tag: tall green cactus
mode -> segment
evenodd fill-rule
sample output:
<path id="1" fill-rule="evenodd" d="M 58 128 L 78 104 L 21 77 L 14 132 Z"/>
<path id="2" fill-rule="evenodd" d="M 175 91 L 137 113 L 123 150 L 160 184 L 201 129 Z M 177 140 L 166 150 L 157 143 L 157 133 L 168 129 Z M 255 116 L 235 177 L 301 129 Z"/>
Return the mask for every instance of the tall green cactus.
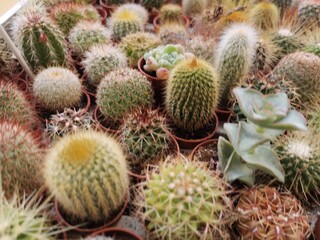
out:
<path id="1" fill-rule="evenodd" d="M 49 151 L 45 159 L 44 170 L 45 182 L 50 191 L 56 198 L 63 209 L 69 214 L 76 217 L 77 220 L 96 222 L 106 221 L 123 205 L 128 193 L 129 181 L 126 160 L 120 145 L 114 138 L 103 133 L 92 131 L 81 131 L 74 134 L 66 136 L 56 143 Z"/>

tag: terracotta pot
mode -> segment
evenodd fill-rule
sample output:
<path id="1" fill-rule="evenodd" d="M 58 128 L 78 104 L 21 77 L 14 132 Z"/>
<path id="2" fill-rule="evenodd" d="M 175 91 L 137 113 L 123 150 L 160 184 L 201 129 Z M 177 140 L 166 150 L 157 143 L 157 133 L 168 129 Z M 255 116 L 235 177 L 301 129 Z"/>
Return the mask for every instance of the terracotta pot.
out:
<path id="1" fill-rule="evenodd" d="M 225 122 L 227 122 L 231 114 L 231 111 L 228 109 L 223 109 L 217 108 L 215 111 L 219 120 L 220 123 Z"/>
<path id="2" fill-rule="evenodd" d="M 105 12 L 105 9 L 101 6 L 97 6 L 94 8 L 96 8 L 98 12 L 101 17 L 101 21 L 102 25 L 106 26 L 106 20 L 108 15 L 106 10 Z"/>
<path id="3" fill-rule="evenodd" d="M 199 149 L 200 147 L 205 146 L 211 144 L 216 144 L 218 143 L 218 139 L 211 139 L 206 141 L 205 141 L 197 145 L 192 151 L 190 155 L 190 159 L 193 160 L 194 160 L 194 157 L 196 153 Z"/>
<path id="4" fill-rule="evenodd" d="M 89 236 L 90 237 L 94 237 L 100 235 L 106 236 L 107 237 L 111 237 L 115 239 L 128 240 L 143 240 L 143 238 L 135 233 L 127 229 L 121 228 L 117 228 L 113 227 L 115 228 L 106 228 L 98 231 Z"/>
<path id="5" fill-rule="evenodd" d="M 119 133 L 119 131 L 118 130 L 106 127 L 106 121 L 104 121 L 108 118 L 104 116 L 103 115 L 100 111 L 99 106 L 96 106 L 93 113 L 93 117 L 97 124 L 99 129 L 100 128 L 103 131 L 114 135 L 118 135 Z"/>
<path id="6" fill-rule="evenodd" d="M 159 15 L 157 16 L 153 19 L 153 25 L 156 33 L 158 33 L 160 29 L 161 26 L 160 21 L 160 17 Z M 190 24 L 190 22 L 189 18 L 183 15 L 181 17 L 181 21 L 186 28 L 189 28 Z"/>

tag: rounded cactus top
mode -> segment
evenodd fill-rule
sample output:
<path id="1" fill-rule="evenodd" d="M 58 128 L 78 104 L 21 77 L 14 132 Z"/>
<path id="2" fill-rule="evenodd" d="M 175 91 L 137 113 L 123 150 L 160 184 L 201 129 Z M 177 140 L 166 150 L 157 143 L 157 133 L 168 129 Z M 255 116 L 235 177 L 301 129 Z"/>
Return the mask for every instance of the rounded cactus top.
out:
<path id="1" fill-rule="evenodd" d="M 115 10 L 114 14 L 116 15 L 121 12 L 128 10 L 132 11 L 133 12 L 140 18 L 141 22 L 143 25 L 147 23 L 148 19 L 148 12 L 142 5 L 133 3 L 126 3 L 121 5 Z"/>
<path id="2" fill-rule="evenodd" d="M 127 9 L 123 9 L 122 11 L 118 11 L 113 14 L 111 20 L 114 21 L 134 21 L 139 19 L 139 18 L 138 14 L 134 11 Z"/>

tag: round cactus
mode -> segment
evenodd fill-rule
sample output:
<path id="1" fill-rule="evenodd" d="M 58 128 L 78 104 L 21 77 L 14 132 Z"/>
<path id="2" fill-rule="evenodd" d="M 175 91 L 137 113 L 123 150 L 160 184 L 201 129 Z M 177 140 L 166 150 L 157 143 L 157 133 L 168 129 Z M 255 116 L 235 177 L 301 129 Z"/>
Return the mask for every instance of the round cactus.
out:
<path id="1" fill-rule="evenodd" d="M 182 0 L 182 6 L 184 14 L 188 16 L 193 16 L 199 14 L 200 14 L 205 10 L 207 2 L 207 0 Z"/>
<path id="2" fill-rule="evenodd" d="M 162 6 L 160 10 L 160 18 L 161 24 L 170 23 L 179 23 L 181 22 L 182 10 L 181 6 L 180 6 L 176 4 L 166 4 Z"/>
<path id="3" fill-rule="evenodd" d="M 278 25 L 280 15 L 278 7 L 272 3 L 266 2 L 262 2 L 257 4 L 251 8 L 249 14 L 249 18 L 254 25 L 263 30 L 268 30 L 273 28 Z"/>
<path id="4" fill-rule="evenodd" d="M 180 24 L 176 23 L 166 23 L 162 25 L 161 24 L 158 35 L 160 38 L 163 44 L 179 44 L 183 42 L 187 37 L 187 31 L 186 27 Z"/>
<path id="5" fill-rule="evenodd" d="M 218 105 L 219 93 L 219 80 L 216 71 L 206 62 L 196 58 L 192 58 L 179 63 L 171 72 L 168 81 L 166 91 L 166 110 L 176 125 L 181 128 L 191 132 L 205 127 L 214 117 L 214 111 Z"/>
<path id="6" fill-rule="evenodd" d="M 118 68 L 122 68 L 127 67 L 127 60 L 125 54 L 121 50 L 110 45 L 104 44 L 99 45 L 95 45 L 90 48 L 89 51 L 85 52 L 84 57 L 85 58 L 82 62 L 83 65 L 88 78 L 88 83 L 93 86 L 98 86 L 102 78 L 110 72 Z"/>
<path id="7" fill-rule="evenodd" d="M 136 15 L 140 18 L 141 22 L 142 26 L 143 25 L 147 24 L 149 16 L 147 9 L 142 6 L 142 5 L 134 3 L 127 3 L 122 5 L 121 5 L 115 10 L 114 14 L 120 13 L 120 12 L 129 10 L 136 13 Z"/>
<path id="8" fill-rule="evenodd" d="M 92 46 L 100 44 L 107 44 L 111 42 L 111 33 L 108 29 L 98 22 L 85 21 L 81 21 L 74 27 L 73 27 L 69 34 L 69 40 L 72 46 L 75 53 L 80 56 L 84 54 L 84 52 L 88 51 Z"/>
<path id="9" fill-rule="evenodd" d="M 138 109 L 132 112 L 125 117 L 121 129 L 121 141 L 125 147 L 130 156 L 140 161 L 148 161 L 157 157 L 162 157 L 165 153 L 168 148 L 168 144 L 170 140 L 167 127 L 165 122 L 165 118 L 160 115 L 158 111 L 154 110 L 146 109 Z"/>
<path id="10" fill-rule="evenodd" d="M 152 105 L 153 101 L 153 92 L 151 87 L 151 83 L 140 73 L 136 70 L 127 68 L 123 68 L 114 71 L 110 73 L 103 79 L 98 87 L 97 94 L 97 104 L 99 107 L 102 114 L 106 116 L 111 125 L 115 125 L 119 123 L 122 119 L 125 114 L 129 113 L 133 109 L 145 106 L 147 107 Z"/>
<path id="11" fill-rule="evenodd" d="M 136 67 L 138 63 L 138 61 L 145 53 L 154 48 L 160 45 L 161 43 L 160 39 L 154 34 L 149 33 L 145 32 L 139 32 L 131 34 L 130 34 L 121 40 L 120 47 L 125 53 L 128 59 L 130 67 Z"/>
<path id="12" fill-rule="evenodd" d="M 67 69 L 63 68 L 56 67 L 52 67 L 44 70 L 39 73 L 36 77 L 33 84 L 33 93 L 35 98 L 41 106 L 50 111 L 57 111 L 65 109 L 63 108 L 73 107 L 79 104 L 81 100 L 82 94 L 82 88 L 80 80 L 73 72 Z"/>
<path id="13" fill-rule="evenodd" d="M 320 4 L 318 3 L 311 4 L 313 3 L 309 4 L 306 4 L 300 8 L 299 9 L 298 13 L 297 20 L 300 24 L 302 28 L 307 28 L 311 27 L 312 28 L 316 27 L 320 27 Z"/>
<path id="14" fill-rule="evenodd" d="M 228 213 L 231 207 L 231 202 L 226 193 L 226 184 L 215 172 L 210 172 L 202 166 L 200 167 L 194 162 L 181 161 L 180 159 L 173 159 L 174 163 L 167 162 L 160 167 L 159 171 L 154 172 L 151 177 L 145 184 L 141 190 L 142 200 L 136 204 L 146 210 L 142 214 L 142 218 L 148 222 L 147 226 L 151 233 L 153 239 L 174 239 L 178 240 L 187 239 L 230 239 L 230 235 L 226 230 L 224 225 L 230 224 Z"/>
<path id="15" fill-rule="evenodd" d="M 287 81 L 291 81 L 296 88 L 297 86 L 297 92 L 301 97 L 302 105 L 312 101 L 314 97 L 318 96 L 320 89 L 320 74 L 319 70 L 320 66 L 320 58 L 313 54 L 302 52 L 296 52 L 289 55 L 282 59 L 278 64 L 273 70 L 269 78 L 270 81 L 275 82 L 282 80 Z"/>
<path id="16" fill-rule="evenodd" d="M 20 195 L 29 194 L 42 187 L 43 179 L 40 172 L 43 154 L 34 135 L 29 132 L 26 128 L 21 125 L 4 120 L 0 121 L 0 158 L 1 166 L 2 188 L 6 196 L 10 199 L 15 189 L 16 189 Z"/>
<path id="17" fill-rule="evenodd" d="M 141 5 L 142 5 L 149 10 L 156 9 L 158 9 L 163 5 L 164 1 L 165 0 L 141 0 Z"/>
<path id="18" fill-rule="evenodd" d="M 44 174 L 47 187 L 67 214 L 74 216 L 76 220 L 80 221 L 101 222 L 109 220 L 112 215 L 121 207 L 128 196 L 129 180 L 127 169 L 126 160 L 120 145 L 114 138 L 103 133 L 92 131 L 80 131 L 72 135 L 68 135 L 61 139 L 51 148 L 46 156 L 44 166 Z"/>

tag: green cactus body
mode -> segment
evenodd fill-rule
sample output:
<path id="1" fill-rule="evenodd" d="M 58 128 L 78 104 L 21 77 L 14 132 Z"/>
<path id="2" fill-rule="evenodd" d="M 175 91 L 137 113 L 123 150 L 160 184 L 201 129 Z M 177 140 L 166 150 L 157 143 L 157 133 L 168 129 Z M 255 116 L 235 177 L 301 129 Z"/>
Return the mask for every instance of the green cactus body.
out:
<path id="1" fill-rule="evenodd" d="M 121 207 L 128 196 L 129 179 L 127 169 L 126 160 L 120 145 L 114 138 L 103 133 L 92 131 L 81 131 L 74 134 L 66 136 L 56 143 L 49 151 L 45 159 L 44 168 L 45 181 L 48 188 L 58 201 L 62 208 L 70 215 L 81 221 L 101 222 L 106 221 Z"/>
<path id="2" fill-rule="evenodd" d="M 305 104 L 309 102 L 313 101 L 314 97 L 318 96 L 320 91 L 320 74 L 319 70 L 320 66 L 320 58 L 315 55 L 310 53 L 300 52 L 290 54 L 282 59 L 278 64 L 273 70 L 268 81 L 275 82 L 282 80 L 287 81 L 292 81 L 293 86 L 297 88 L 297 92 L 301 97 L 302 104 Z"/>
<path id="3" fill-rule="evenodd" d="M 80 103 L 82 95 L 82 88 L 80 80 L 73 72 L 64 68 L 52 67 L 44 70 L 39 73 L 36 77 L 34 81 L 33 88 L 33 93 L 35 98 L 41 106 L 50 111 L 59 111 L 69 107 L 75 107 Z"/>
<path id="4" fill-rule="evenodd" d="M 160 157 L 164 156 L 165 152 L 168 148 L 169 138 L 167 127 L 165 122 L 165 118 L 161 116 L 156 110 L 143 109 L 139 109 L 127 115 L 122 125 L 121 130 L 121 141 L 124 145 L 128 152 L 133 158 L 143 162 L 144 161 L 148 161 L 156 157 Z"/>
<path id="5" fill-rule="evenodd" d="M 138 63 L 138 61 L 145 53 L 154 48 L 155 48 L 161 44 L 161 42 L 159 38 L 154 34 L 149 33 L 145 32 L 138 32 L 136 33 L 130 34 L 126 36 L 126 37 L 122 39 L 119 46 L 125 53 L 129 61 L 129 65 L 132 67 L 136 67 Z"/>
<path id="6" fill-rule="evenodd" d="M 207 4 L 207 0 L 182 0 L 182 6 L 184 14 L 185 14 L 188 16 L 193 16 L 199 14 L 201 14 L 205 9 Z"/>
<path id="7" fill-rule="evenodd" d="M 98 86 L 102 78 L 110 72 L 118 68 L 122 68 L 127 67 L 127 62 L 126 58 L 124 54 L 121 50 L 110 45 L 104 44 L 96 45 L 90 48 L 84 55 L 85 59 L 82 62 L 83 65 L 88 78 L 88 83 L 93 86 Z"/>
<path id="8" fill-rule="evenodd" d="M 319 57 L 320 57 L 320 43 L 316 44 L 314 44 L 308 45 L 302 49 L 302 51 L 314 54 Z"/>
<path id="9" fill-rule="evenodd" d="M 252 7 L 249 13 L 249 18 L 253 23 L 254 25 L 263 30 L 268 30 L 274 28 L 278 24 L 280 16 L 279 10 L 278 10 L 277 6 L 271 3 L 267 2 L 261 2 Z"/>
<path id="10" fill-rule="evenodd" d="M 2 188 L 6 196 L 10 198 L 16 188 L 21 197 L 24 193 L 29 194 L 40 188 L 43 182 L 43 179 L 40 173 L 40 169 L 43 155 L 41 150 L 35 137 L 23 126 L 3 119 L 0 124 L 0 158 L 1 166 Z"/>
<path id="11" fill-rule="evenodd" d="M 13 23 L 14 23 L 14 30 L 13 34 L 15 41 L 20 49 L 21 49 L 26 59 L 33 69 L 37 70 L 42 68 L 46 68 L 52 66 L 67 66 L 69 61 L 67 50 L 67 45 L 63 35 L 53 23 L 41 13 L 27 13 L 18 15 Z"/>
<path id="12" fill-rule="evenodd" d="M 154 9 L 152 8 L 158 9 L 163 5 L 164 1 L 165 0 L 141 0 L 141 5 L 150 10 Z"/>
<path id="13" fill-rule="evenodd" d="M 97 104 L 99 107 L 102 114 L 110 121 L 111 125 L 119 123 L 120 120 L 122 120 L 123 116 L 128 113 L 133 109 L 145 106 L 147 107 L 151 107 L 153 100 L 153 92 L 151 87 L 151 83 L 140 73 L 136 70 L 127 68 L 116 70 L 110 73 L 103 79 L 98 87 L 97 94 Z"/>
<path id="14" fill-rule="evenodd" d="M 12 57 L 12 53 L 9 49 L 3 38 L 0 37 L 0 67 L 1 65 L 0 72 L 0 76 L 9 76 L 11 75 L 13 70 L 14 70 L 14 62 Z"/>
<path id="15" fill-rule="evenodd" d="M 223 35 L 217 47 L 216 60 L 215 66 L 219 74 L 221 84 L 220 87 L 220 99 L 221 97 L 220 105 L 222 106 L 227 104 L 232 89 L 236 84 L 240 82 L 241 78 L 245 76 L 249 71 L 254 59 L 257 41 L 257 34 L 255 30 L 251 27 L 245 24 L 237 23 L 228 28 Z"/>
<path id="16" fill-rule="evenodd" d="M 306 5 L 301 7 L 298 12 L 297 21 L 302 25 L 300 26 L 304 28 L 313 27 L 319 27 L 320 25 L 320 5 L 319 3 L 317 4 L 306 4 Z"/>
<path id="17" fill-rule="evenodd" d="M 161 24 L 170 23 L 181 23 L 182 11 L 182 10 L 181 6 L 174 4 L 166 4 L 162 6 L 160 10 L 160 18 Z"/>
<path id="18" fill-rule="evenodd" d="M 196 58 L 186 60 L 178 64 L 171 72 L 168 81 L 166 91 L 166 110 L 176 125 L 181 128 L 191 132 L 205 127 L 214 117 L 214 111 L 218 105 L 219 93 L 219 80 L 216 71 L 206 62 Z"/>

